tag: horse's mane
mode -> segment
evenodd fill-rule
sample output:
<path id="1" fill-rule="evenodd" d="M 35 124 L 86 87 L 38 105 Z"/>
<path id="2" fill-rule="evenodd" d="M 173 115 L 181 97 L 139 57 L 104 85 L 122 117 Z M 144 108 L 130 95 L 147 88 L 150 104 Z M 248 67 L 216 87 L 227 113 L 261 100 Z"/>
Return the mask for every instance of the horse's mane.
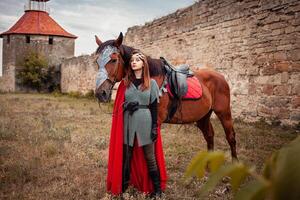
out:
<path id="1" fill-rule="evenodd" d="M 147 56 L 147 59 L 149 67 L 150 75 L 151 77 L 155 76 L 162 75 L 164 74 L 164 70 L 162 61 L 159 59 L 154 59 L 149 56 Z M 121 53 L 124 61 L 125 67 L 128 68 L 131 55 L 135 48 L 129 46 L 123 45 L 121 45 L 120 48 Z M 115 40 L 109 40 L 105 42 L 104 42 L 100 45 L 98 47 L 96 51 L 96 54 L 100 53 L 107 45 L 115 46 Z"/>
<path id="2" fill-rule="evenodd" d="M 156 76 L 162 75 L 165 74 L 165 73 L 162 61 L 161 59 L 154 59 L 148 56 L 147 58 L 149 67 L 150 75 L 151 77 Z"/>

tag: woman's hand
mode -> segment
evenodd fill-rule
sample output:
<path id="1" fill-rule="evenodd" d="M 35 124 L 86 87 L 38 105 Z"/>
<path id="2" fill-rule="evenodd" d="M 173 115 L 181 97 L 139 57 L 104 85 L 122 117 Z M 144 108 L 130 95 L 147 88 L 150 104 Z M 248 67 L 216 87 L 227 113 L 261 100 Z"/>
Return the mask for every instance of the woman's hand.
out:
<path id="1" fill-rule="evenodd" d="M 137 101 L 133 101 L 135 102 L 125 102 L 123 106 L 124 108 L 124 110 L 128 110 L 130 115 L 132 115 L 137 109 L 138 111 L 139 106 L 139 102 Z"/>

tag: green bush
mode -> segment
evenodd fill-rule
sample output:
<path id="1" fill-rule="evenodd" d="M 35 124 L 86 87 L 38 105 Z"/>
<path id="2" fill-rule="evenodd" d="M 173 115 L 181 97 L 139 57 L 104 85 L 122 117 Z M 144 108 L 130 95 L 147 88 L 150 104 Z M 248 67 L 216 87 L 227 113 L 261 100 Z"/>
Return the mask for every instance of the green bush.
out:
<path id="1" fill-rule="evenodd" d="M 94 91 L 93 90 L 89 90 L 86 94 L 82 94 L 81 92 L 77 91 L 72 91 L 67 93 L 68 96 L 74 98 L 82 98 L 93 99 L 95 98 L 94 93 Z"/>
<path id="2" fill-rule="evenodd" d="M 90 90 L 83 96 L 86 98 L 90 98 L 91 99 L 95 98 L 94 90 Z"/>
<path id="3" fill-rule="evenodd" d="M 57 90 L 60 86 L 55 83 L 54 78 L 56 72 L 55 71 L 55 67 L 51 66 L 48 65 L 48 62 L 46 58 L 38 53 L 34 52 L 30 52 L 24 59 L 20 64 L 23 68 L 17 73 L 17 77 L 20 81 L 20 83 L 26 87 L 37 90 L 39 92 L 42 90 L 50 91 Z"/>
<path id="4" fill-rule="evenodd" d="M 221 152 L 200 152 L 191 162 L 186 171 L 185 178 L 195 176 L 201 179 L 205 174 L 205 170 L 208 168 L 211 173 L 206 183 L 202 187 L 200 193 L 200 198 L 205 196 L 210 191 L 226 176 L 230 177 L 230 182 L 234 192 L 235 192 L 235 199 L 242 200 L 253 200 L 264 199 L 283 200 L 287 199 L 292 200 L 296 200 L 300 199 L 300 192 L 299 188 L 300 184 L 300 135 L 295 140 L 278 151 L 272 154 L 271 158 L 266 161 L 262 175 L 258 174 L 254 168 L 255 167 L 250 167 L 240 162 L 236 162 L 231 164 L 225 164 L 225 155 Z M 243 185 L 242 184 L 248 176 L 252 177 L 252 181 Z"/>
<path id="5" fill-rule="evenodd" d="M 72 91 L 67 94 L 69 97 L 77 98 L 81 98 L 82 96 L 82 94 L 78 91 Z"/>
<path id="6" fill-rule="evenodd" d="M 54 89 L 56 90 L 53 90 L 51 94 L 55 97 L 59 97 L 63 96 L 63 95 L 59 89 Z"/>

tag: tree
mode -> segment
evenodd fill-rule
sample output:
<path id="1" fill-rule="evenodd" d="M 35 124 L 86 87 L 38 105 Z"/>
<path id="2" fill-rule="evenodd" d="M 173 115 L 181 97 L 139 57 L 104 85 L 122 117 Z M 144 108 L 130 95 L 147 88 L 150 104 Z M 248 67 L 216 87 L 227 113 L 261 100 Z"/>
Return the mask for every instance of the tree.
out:
<path id="1" fill-rule="evenodd" d="M 43 86 L 50 79 L 49 75 L 49 71 L 48 62 L 45 57 L 37 53 L 33 52 L 31 52 L 25 57 L 23 62 L 22 65 L 23 67 L 21 71 L 17 74 L 17 78 L 19 78 L 22 84 L 30 88 L 35 89 L 39 92 Z"/>

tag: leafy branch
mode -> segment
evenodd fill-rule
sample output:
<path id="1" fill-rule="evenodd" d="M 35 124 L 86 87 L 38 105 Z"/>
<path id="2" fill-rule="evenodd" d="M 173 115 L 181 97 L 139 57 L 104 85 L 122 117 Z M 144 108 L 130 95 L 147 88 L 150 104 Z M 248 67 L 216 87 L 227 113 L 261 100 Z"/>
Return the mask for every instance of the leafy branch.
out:
<path id="1" fill-rule="evenodd" d="M 200 198 L 205 196 L 216 187 L 217 184 L 225 177 L 230 177 L 230 183 L 235 194 L 234 199 L 243 200 L 254 200 L 270 198 L 276 200 L 286 199 L 293 200 L 300 199 L 300 135 L 294 141 L 280 150 L 272 154 L 271 158 L 266 161 L 264 167 L 262 174 L 258 174 L 254 168 L 246 165 L 241 162 L 236 162 L 228 164 L 225 164 L 225 154 L 222 152 L 200 152 L 193 158 L 186 171 L 185 176 L 185 180 L 191 177 L 203 178 L 207 169 L 210 173 L 207 182 L 202 187 L 200 191 Z M 254 179 L 244 185 L 242 185 L 247 177 L 251 177 Z"/>

